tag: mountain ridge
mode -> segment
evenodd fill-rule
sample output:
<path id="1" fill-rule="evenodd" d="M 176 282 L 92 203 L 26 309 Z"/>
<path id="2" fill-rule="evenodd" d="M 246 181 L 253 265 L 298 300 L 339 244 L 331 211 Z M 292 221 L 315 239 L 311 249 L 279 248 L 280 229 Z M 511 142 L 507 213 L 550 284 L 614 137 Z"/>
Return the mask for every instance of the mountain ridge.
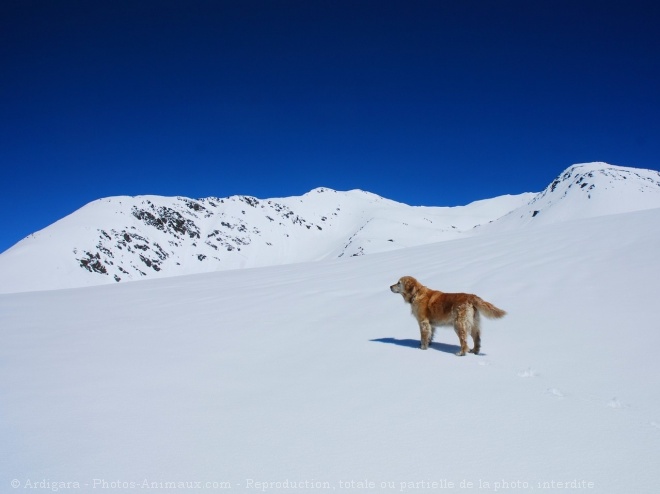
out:
<path id="1" fill-rule="evenodd" d="M 358 256 L 482 234 L 496 230 L 504 230 L 660 206 L 660 173 L 599 163 L 570 166 L 541 192 L 501 196 L 455 207 L 408 206 L 359 189 L 342 192 L 323 187 L 316 188 L 300 196 L 264 199 L 243 195 L 194 199 L 181 196 L 115 196 L 96 200 L 18 243 L 0 256 L 0 293 L 77 287 L 142 279 Z"/>

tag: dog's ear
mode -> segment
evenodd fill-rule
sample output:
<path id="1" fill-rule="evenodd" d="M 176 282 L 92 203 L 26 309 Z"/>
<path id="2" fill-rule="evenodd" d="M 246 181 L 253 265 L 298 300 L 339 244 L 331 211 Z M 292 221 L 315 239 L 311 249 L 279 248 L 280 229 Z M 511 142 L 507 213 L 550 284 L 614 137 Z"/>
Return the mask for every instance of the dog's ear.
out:
<path id="1" fill-rule="evenodd" d="M 415 278 L 409 276 L 405 276 L 403 280 L 404 288 L 406 293 L 413 295 L 416 290 L 417 290 L 418 284 Z"/>

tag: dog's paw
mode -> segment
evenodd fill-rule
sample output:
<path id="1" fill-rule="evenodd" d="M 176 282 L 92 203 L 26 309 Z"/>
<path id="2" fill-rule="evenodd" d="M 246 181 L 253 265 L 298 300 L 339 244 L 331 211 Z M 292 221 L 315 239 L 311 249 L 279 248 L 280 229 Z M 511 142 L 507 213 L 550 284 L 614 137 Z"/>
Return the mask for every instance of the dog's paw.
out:
<path id="1" fill-rule="evenodd" d="M 462 351 L 457 352 L 455 355 L 458 356 L 465 356 L 466 354 L 466 352 Z"/>

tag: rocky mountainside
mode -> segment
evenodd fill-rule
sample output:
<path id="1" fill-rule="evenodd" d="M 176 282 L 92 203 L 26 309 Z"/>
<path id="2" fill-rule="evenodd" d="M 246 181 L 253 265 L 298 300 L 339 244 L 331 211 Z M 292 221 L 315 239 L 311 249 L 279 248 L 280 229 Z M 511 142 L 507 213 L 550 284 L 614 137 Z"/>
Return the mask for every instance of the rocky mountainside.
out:
<path id="1" fill-rule="evenodd" d="M 0 292 L 72 287 L 205 272 L 356 256 L 456 238 L 462 232 L 495 219 L 528 201 L 532 195 L 504 196 L 459 207 L 412 207 L 359 190 L 340 192 L 325 188 L 318 188 L 302 196 L 277 199 L 259 199 L 248 196 L 197 199 L 158 196 L 112 197 L 95 201 L 48 227 L 26 238 L 0 256 Z"/>

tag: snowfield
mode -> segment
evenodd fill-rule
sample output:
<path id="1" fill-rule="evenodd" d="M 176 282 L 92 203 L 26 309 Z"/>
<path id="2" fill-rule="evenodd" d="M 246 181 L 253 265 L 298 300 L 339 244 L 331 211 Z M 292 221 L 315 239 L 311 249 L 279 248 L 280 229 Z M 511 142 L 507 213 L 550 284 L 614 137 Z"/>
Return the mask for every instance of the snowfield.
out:
<path id="1" fill-rule="evenodd" d="M 660 483 L 660 370 L 657 301 L 660 290 L 660 206 L 652 207 L 659 194 L 644 170 L 639 183 L 625 169 L 609 182 L 611 170 L 596 165 L 572 172 L 511 215 L 452 239 L 354 257 L 204 273 L 78 288 L 0 294 L 0 492 L 290 492 L 546 492 L 657 493 Z M 452 329 L 439 329 L 429 351 L 419 350 L 419 330 L 407 304 L 388 287 L 403 275 L 413 275 L 431 289 L 475 293 L 509 313 L 503 320 L 482 320 L 482 354 L 457 357 L 458 340 Z M 587 199 L 609 205 L 584 212 L 579 204 Z M 364 229 L 362 240 L 384 236 L 375 229 Z M 619 196 L 620 212 L 604 199 Z M 581 186 L 592 172 L 596 187 Z M 573 218 L 566 218 L 569 201 L 577 210 Z M 635 194 L 645 195 L 635 210 Z"/>
<path id="2" fill-rule="evenodd" d="M 12 481 L 21 488 L 78 482 L 77 492 L 133 491 L 151 486 L 158 492 L 194 492 L 198 486 L 242 492 L 292 492 L 329 490 L 376 492 L 586 490 L 602 493 L 657 493 L 660 458 L 659 334 L 655 315 L 659 281 L 660 209 L 558 223 L 529 230 L 491 234 L 350 259 L 231 271 L 78 289 L 0 295 L 0 386 L 2 453 L 0 484 L 7 493 Z M 402 274 L 411 274 L 435 289 L 474 292 L 510 312 L 503 320 L 483 322 L 483 355 L 456 357 L 457 339 L 452 330 L 439 330 L 431 350 L 420 351 L 417 325 L 400 297 L 387 289 Z"/>

